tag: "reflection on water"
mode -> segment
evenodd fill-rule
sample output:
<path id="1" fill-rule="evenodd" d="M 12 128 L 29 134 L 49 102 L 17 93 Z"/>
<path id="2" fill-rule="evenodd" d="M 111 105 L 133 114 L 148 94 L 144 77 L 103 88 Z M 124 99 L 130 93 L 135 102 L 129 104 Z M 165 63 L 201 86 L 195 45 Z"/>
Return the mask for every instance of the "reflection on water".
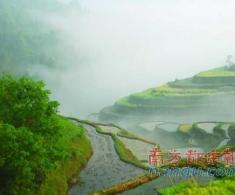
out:
<path id="1" fill-rule="evenodd" d="M 87 165 L 80 174 L 79 179 L 79 183 L 71 188 L 68 195 L 86 195 L 98 190 L 109 187 L 112 185 L 120 183 L 139 176 L 144 174 L 145 171 L 141 169 L 121 161 L 114 148 L 113 141 L 110 136 L 98 134 L 94 129 L 88 126 L 87 128 L 92 145 L 93 150 L 93 154 Z"/>
<path id="2" fill-rule="evenodd" d="M 213 129 L 219 124 L 217 123 L 198 123 L 197 126 L 202 129 L 206 131 L 207 133 L 211 133 L 212 134 L 213 133 Z"/>
<path id="3" fill-rule="evenodd" d="M 142 127 L 148 131 L 153 131 L 159 128 L 166 131 L 171 132 L 176 132 L 178 128 L 179 124 L 180 123 L 172 122 L 156 121 L 156 122 L 154 121 L 152 122 L 145 122 L 138 125 L 141 127 Z"/>
<path id="4" fill-rule="evenodd" d="M 164 123 L 157 126 L 158 127 L 165 130 L 169 132 L 176 132 L 178 128 L 179 124 L 175 123 Z"/>
<path id="5" fill-rule="evenodd" d="M 149 131 L 154 131 L 155 127 L 159 125 L 165 123 L 161 121 L 158 122 L 149 122 L 141 123 L 140 126 Z"/>
<path id="6" fill-rule="evenodd" d="M 107 169 L 114 170 L 109 173 L 105 171 L 110 164 L 110 160 L 105 158 L 97 162 L 98 159 L 92 160 L 88 163 L 88 167 L 81 173 L 81 183 L 70 190 L 70 195 L 77 194 L 86 194 L 103 188 L 110 187 L 111 185 L 119 183 L 131 178 L 138 176 L 144 173 L 144 171 L 127 164 L 118 161 L 118 156 L 113 157 L 112 165 Z M 199 147 L 190 147 L 189 142 L 188 144 L 187 140 L 182 141 L 177 135 L 177 129 L 180 124 L 169 122 L 157 121 L 159 122 L 148 122 L 142 123 L 138 126 L 129 124 L 126 128 L 139 136 L 152 141 L 156 142 L 160 144 L 162 150 L 170 152 L 174 149 L 184 157 L 185 157 L 189 149 L 201 153 L 207 152 Z M 161 177 L 150 182 L 142 185 L 134 189 L 121 193 L 124 195 L 153 195 L 157 194 L 156 189 L 160 189 L 174 185 L 180 182 L 185 181 L 190 179 L 189 177 L 177 176 L 161 176 Z M 107 146 L 103 147 L 105 144 L 103 140 L 97 139 L 96 135 L 90 132 L 90 136 L 95 144 L 95 149 L 97 158 L 106 155 L 101 154 L 107 150 Z M 196 175 L 195 178 L 200 184 L 208 184 L 209 180 L 213 180 L 213 176 L 206 176 Z M 205 130 L 209 133 L 213 133 L 213 128 L 217 125 L 214 123 L 202 123 Z M 143 152 L 137 151 L 135 154 L 148 155 L 147 150 Z M 134 140 L 128 140 L 128 143 L 125 143 L 126 138 L 121 138 L 127 146 L 129 142 L 138 142 Z M 227 139 L 220 143 L 221 146 L 227 143 Z M 145 156 L 140 156 L 136 155 L 142 160 Z M 226 128 L 229 126 L 224 124 L 223 128 Z M 136 149 L 138 149 L 138 146 L 132 146 Z M 228 130 L 226 129 L 226 135 Z M 105 142 L 109 142 L 107 139 Z M 104 168 L 104 171 L 100 170 Z M 109 151 L 109 152 L 113 154 L 114 153 Z M 119 174 L 114 174 L 117 172 Z"/>

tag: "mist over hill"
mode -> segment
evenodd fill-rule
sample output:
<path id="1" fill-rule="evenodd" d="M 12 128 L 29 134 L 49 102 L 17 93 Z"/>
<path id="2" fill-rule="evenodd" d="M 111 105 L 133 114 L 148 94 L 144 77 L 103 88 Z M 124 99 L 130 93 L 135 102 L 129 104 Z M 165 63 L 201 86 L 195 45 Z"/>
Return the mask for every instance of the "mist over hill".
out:
<path id="1" fill-rule="evenodd" d="M 52 91 L 52 97 L 61 101 L 61 111 L 68 115 L 77 114 L 84 117 L 93 112 L 97 112 L 105 106 L 110 105 L 117 99 L 131 93 L 175 79 L 180 79 L 192 76 L 199 71 L 223 65 L 227 55 L 234 54 L 234 31 L 235 27 L 233 22 L 235 3 L 230 0 L 225 2 L 209 0 L 205 1 L 199 0 L 192 3 L 185 0 L 173 2 L 168 0 L 163 2 L 157 1 L 129 0 L 113 1 L 103 0 L 99 1 L 93 0 L 64 1 L 48 0 L 39 1 L 21 0 L 17 1 L 13 0 L 6 1 L 1 0 L 1 19 L 0 38 L 1 42 L 0 53 L 0 67 L 1 71 L 20 74 L 28 74 L 38 79 L 43 79 Z"/>
<path id="2" fill-rule="evenodd" d="M 103 109 L 99 115 L 100 120 L 117 121 L 128 120 L 132 121 L 139 120 L 166 120 L 183 122 L 204 121 L 212 120 L 213 121 L 219 120 L 220 121 L 233 121 L 235 116 L 234 112 L 235 104 L 235 71 L 233 70 L 234 64 L 230 67 L 222 67 L 201 72 L 190 78 L 172 81 L 158 87 L 148 89 L 142 92 L 132 94 L 116 101 L 114 105 Z"/>

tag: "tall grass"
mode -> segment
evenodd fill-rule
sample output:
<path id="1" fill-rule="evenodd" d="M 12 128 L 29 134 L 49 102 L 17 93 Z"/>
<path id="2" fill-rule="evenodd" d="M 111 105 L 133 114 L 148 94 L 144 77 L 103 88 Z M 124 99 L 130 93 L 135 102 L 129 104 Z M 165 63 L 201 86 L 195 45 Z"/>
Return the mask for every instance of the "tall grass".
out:
<path id="1" fill-rule="evenodd" d="M 53 170 L 47 173 L 47 177 L 46 180 L 39 190 L 38 195 L 64 195 L 68 194 L 69 184 L 77 182 L 77 176 L 81 170 L 86 164 L 92 154 L 92 150 L 91 145 L 85 134 L 85 129 L 81 126 L 75 124 L 67 119 L 60 118 L 60 125 L 63 126 L 63 132 L 60 138 L 60 144 L 66 145 L 70 152 L 70 155 L 68 159 L 62 162 L 57 162 L 57 167 Z"/>

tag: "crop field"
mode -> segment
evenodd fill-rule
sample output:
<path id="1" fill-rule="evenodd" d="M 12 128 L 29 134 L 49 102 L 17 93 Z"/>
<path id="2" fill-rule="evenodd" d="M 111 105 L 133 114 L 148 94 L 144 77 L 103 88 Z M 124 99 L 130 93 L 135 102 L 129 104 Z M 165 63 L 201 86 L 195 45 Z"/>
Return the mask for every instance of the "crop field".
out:
<path id="1" fill-rule="evenodd" d="M 202 72 L 194 76 L 195 77 L 180 80 L 176 79 L 175 81 L 142 91 L 120 99 L 115 103 L 116 112 L 138 112 L 142 111 L 151 112 L 169 110 L 176 110 L 195 109 L 203 107 L 213 108 L 213 105 L 210 105 L 211 99 L 216 100 L 223 98 L 228 98 L 229 101 L 232 101 L 231 97 L 234 97 L 235 88 L 234 87 L 235 75 L 235 71 L 229 71 L 224 69 L 224 67 L 218 68 Z M 202 101 L 206 99 L 208 101 Z"/>
<path id="2" fill-rule="evenodd" d="M 159 125 L 158 126 L 158 127 L 166 131 L 171 132 L 176 132 L 178 128 L 179 124 L 173 123 L 164 123 Z"/>
<path id="3" fill-rule="evenodd" d="M 192 125 L 190 124 L 181 124 L 180 126 L 179 124 L 178 130 L 181 132 L 185 133 L 189 132 L 192 127 Z"/>
<path id="4" fill-rule="evenodd" d="M 222 68 L 218 68 L 206 71 L 204 71 L 198 74 L 197 76 L 202 77 L 235 77 L 235 71 L 232 71 L 224 70 L 223 66 Z"/>
<path id="5" fill-rule="evenodd" d="M 156 88 L 152 88 L 142 92 L 134 94 L 133 96 L 137 97 L 148 98 L 153 98 L 159 96 L 181 96 L 204 95 L 215 94 L 217 91 L 214 89 L 209 89 L 191 88 L 178 88 L 172 87 L 167 84 L 165 84 Z"/>
<path id="6" fill-rule="evenodd" d="M 111 133 L 116 134 L 119 132 L 119 129 L 115 127 L 107 126 L 100 126 L 103 132 L 107 133 Z"/>
<path id="7" fill-rule="evenodd" d="M 128 149 L 131 150 L 132 153 L 136 156 L 138 160 L 145 160 L 146 162 L 149 153 L 150 151 L 153 147 L 153 145 L 151 144 L 146 143 L 138 140 L 130 139 L 122 137 L 118 138 L 123 142 Z"/>
<path id="8" fill-rule="evenodd" d="M 144 122 L 146 123 L 142 123 L 139 125 L 149 131 L 154 131 L 155 127 L 160 125 L 164 123 L 165 122 Z"/>
<path id="9" fill-rule="evenodd" d="M 202 129 L 206 131 L 208 133 L 213 133 L 213 129 L 219 124 L 217 123 L 198 123 L 197 126 Z"/>

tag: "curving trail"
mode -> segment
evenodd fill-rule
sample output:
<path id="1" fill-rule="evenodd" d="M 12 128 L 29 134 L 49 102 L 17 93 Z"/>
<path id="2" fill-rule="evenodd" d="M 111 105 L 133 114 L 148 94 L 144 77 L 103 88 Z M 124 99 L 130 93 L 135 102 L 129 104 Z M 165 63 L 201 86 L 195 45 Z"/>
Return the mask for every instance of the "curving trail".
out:
<path id="1" fill-rule="evenodd" d="M 93 149 L 93 155 L 87 165 L 85 169 L 82 170 L 79 177 L 79 183 L 71 188 L 68 195 L 87 195 L 95 191 L 106 188 L 110 186 L 139 176 L 144 174 L 145 172 L 144 170 L 123 162 L 119 158 L 114 148 L 114 144 L 112 138 L 108 135 L 97 134 L 96 130 L 92 127 L 87 125 L 86 127 L 88 135 L 91 141 Z"/>

